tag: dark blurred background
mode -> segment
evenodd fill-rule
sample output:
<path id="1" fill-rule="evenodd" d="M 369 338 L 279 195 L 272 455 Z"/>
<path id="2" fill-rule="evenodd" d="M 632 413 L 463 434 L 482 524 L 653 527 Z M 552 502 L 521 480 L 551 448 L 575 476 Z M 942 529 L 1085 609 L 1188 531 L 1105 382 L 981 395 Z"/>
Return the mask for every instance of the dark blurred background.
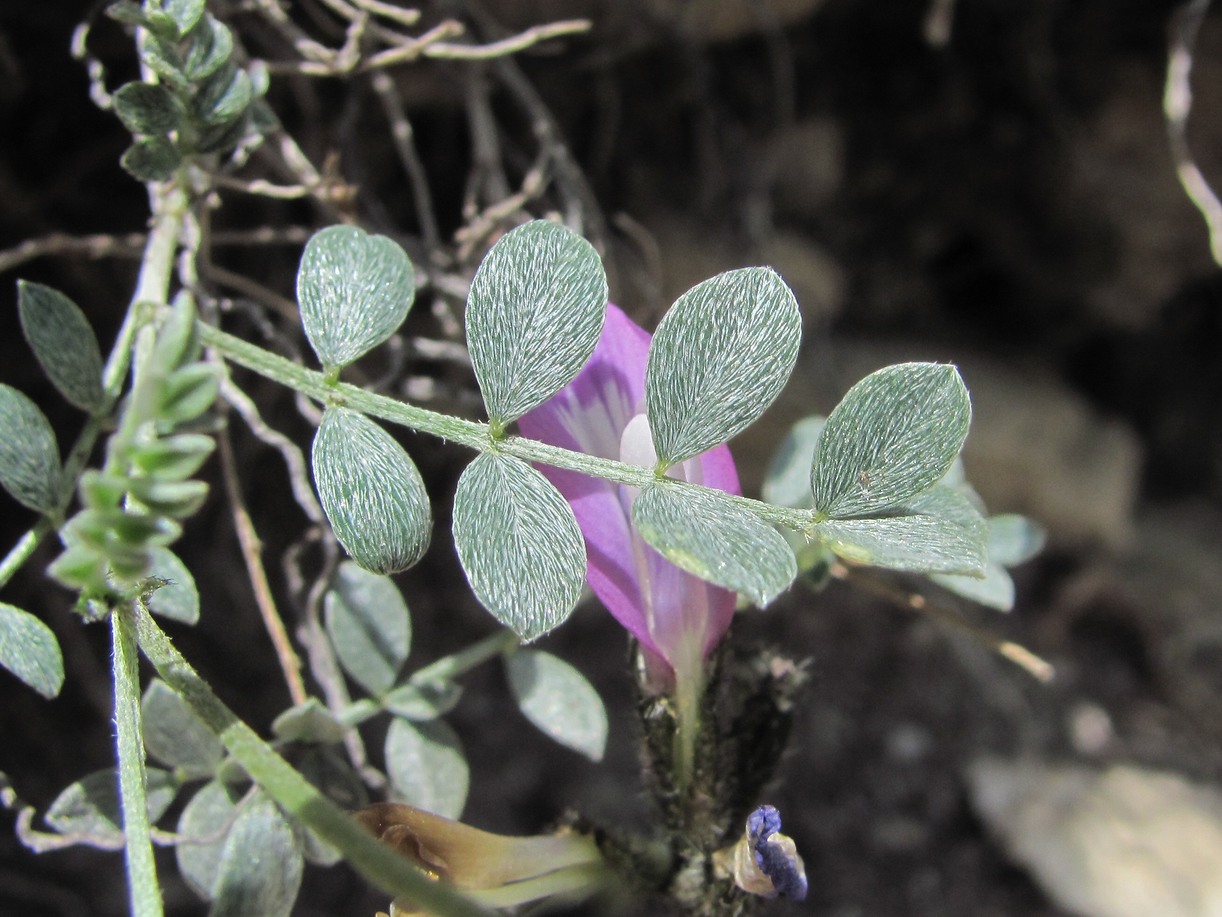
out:
<path id="1" fill-rule="evenodd" d="M 1132 765 L 1209 785 L 1222 778 L 1222 274 L 1210 258 L 1207 228 L 1177 182 L 1161 103 L 1173 4 L 1146 0 L 928 0 L 905 4 L 866 0 L 599 0 L 486 3 L 422 5 L 425 26 L 445 15 L 469 15 L 489 37 L 551 19 L 590 15 L 592 31 L 526 51 L 514 65 L 538 96 L 531 110 L 490 65 L 483 72 L 511 177 L 527 174 L 542 113 L 569 146 L 568 197 L 590 201 L 586 224 L 606 256 L 615 298 L 648 328 L 687 286 L 726 268 L 770 263 L 791 283 L 805 312 L 805 344 L 796 379 L 767 417 L 733 444 L 749 494 L 756 494 L 769 455 L 794 419 L 829 408 L 855 379 L 884 363 L 919 358 L 959 363 L 975 401 L 967 471 L 993 512 L 1026 512 L 1049 530 L 1046 554 L 1018 571 L 1018 606 L 1008 617 L 961 608 L 971 620 L 1031 648 L 1057 666 L 1057 679 L 1044 686 L 957 632 L 837 584 L 817 595 L 797 588 L 766 612 L 743 615 L 733 639 L 811 661 L 789 751 L 773 796 L 809 865 L 811 900 L 776 912 L 836 915 L 1055 915 L 1064 913 L 1022 867 L 1022 792 L 1006 818 L 984 818 L 965 773 L 985 754 L 1036 763 L 1023 779 L 1037 802 L 1049 768 Z M 85 68 L 68 53 L 74 26 L 97 9 L 69 2 L 7 1 L 0 6 L 0 252 L 47 234 L 143 233 L 148 197 L 116 164 L 129 139 L 113 116 L 91 103 Z M 494 666 L 477 671 L 452 719 L 472 762 L 471 822 L 515 834 L 541 830 L 571 806 L 599 822 L 644 824 L 650 815 L 638 777 L 628 653 L 613 622 L 592 603 L 541 645 L 577 665 L 601 690 L 613 718 L 608 761 L 596 766 L 525 729 Z M 56 551 L 45 544 L 2 599 L 40 614 L 60 636 L 69 675 L 62 697 L 48 703 L 1 675 L 0 766 L 25 801 L 44 808 L 66 784 L 112 761 L 107 631 L 74 618 L 69 596 L 40 573 Z M 173 630 L 181 648 L 248 721 L 262 730 L 289 701 L 253 604 L 220 487 L 179 544 L 204 599 L 200 626 Z M 288 79 L 273 82 L 272 105 L 317 165 L 328 160 L 355 189 L 352 211 L 370 227 L 395 232 L 427 263 L 415 204 L 367 88 Z M 46 410 L 66 448 L 81 421 L 40 376 L 16 325 L 16 278 L 53 284 L 80 302 L 106 346 L 133 290 L 136 260 L 123 244 L 115 257 L 42 256 L 0 275 L 0 381 L 21 388 Z M 448 537 L 448 505 L 462 452 L 418 437 L 406 438 L 435 496 L 437 531 L 427 561 L 400 579 L 414 617 L 413 667 L 492 630 L 463 583 Z M 463 227 L 474 154 L 470 86 L 453 63 L 426 61 L 396 69 L 446 242 Z M 80 849 L 35 856 L 21 848 L 0 818 L 0 913 L 115 916 L 127 911 L 119 855 Z M 279 459 L 234 422 L 235 445 L 276 592 L 285 594 L 279 556 L 303 528 Z M 1222 11 L 1207 15 L 1197 43 L 1190 142 L 1205 177 L 1222 186 Z M 367 915 L 384 904 L 341 868 L 309 871 L 297 914 Z M 223 252 L 224 266 L 290 298 L 300 244 Z M 265 203 L 227 194 L 213 217 L 219 228 L 330 222 L 304 202 Z M 89 48 L 110 66 L 109 88 L 136 75 L 127 35 L 99 20 Z M 284 394 L 243 376 L 268 420 L 306 444 L 310 428 Z M 425 363 L 417 374 L 441 378 L 453 410 L 471 411 L 469 376 Z M 164 862 L 171 914 L 202 914 L 205 908 L 173 880 L 172 857 Z M 0 515 L 5 550 L 34 519 L 9 501 Z M 250 54 L 274 59 L 276 44 L 251 31 Z M 457 277 L 478 261 L 478 250 L 446 262 Z M 556 204 L 545 195 L 526 208 L 540 215 Z"/>

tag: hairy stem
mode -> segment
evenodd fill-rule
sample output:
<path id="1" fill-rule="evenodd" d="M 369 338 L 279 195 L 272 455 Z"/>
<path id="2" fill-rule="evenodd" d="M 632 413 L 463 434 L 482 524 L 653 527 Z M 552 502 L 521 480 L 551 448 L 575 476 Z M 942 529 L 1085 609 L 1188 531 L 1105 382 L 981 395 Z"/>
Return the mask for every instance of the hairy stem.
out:
<path id="1" fill-rule="evenodd" d="M 222 703 L 142 606 L 135 609 L 138 645 L 163 680 L 178 693 L 204 723 L 215 732 L 234 759 L 286 811 L 343 853 L 347 861 L 370 881 L 393 896 L 412 902 L 415 906 L 441 917 L 489 917 L 489 913 L 444 885 L 431 880 L 375 837 L 313 786 Z"/>
<path id="2" fill-rule="evenodd" d="M 378 418 L 439 437 L 482 452 L 493 450 L 532 462 L 537 462 L 640 488 L 658 479 L 652 469 L 588 455 L 517 436 L 495 439 L 488 425 L 431 411 L 348 384 L 328 379 L 323 373 L 311 370 L 209 325 L 200 323 L 200 338 L 230 361 L 324 403 L 341 404 Z M 787 508 L 681 481 L 674 481 L 675 486 L 699 488 L 713 493 L 751 512 L 764 521 L 800 531 L 812 523 L 812 511 Z"/>
<path id="3" fill-rule="evenodd" d="M 131 602 L 114 609 L 111 615 L 113 650 L 114 714 L 117 733 L 117 754 L 126 863 L 131 911 L 133 917 L 163 917 L 163 907 L 154 859 L 146 796 L 146 773 L 143 741 L 137 648 Z"/>

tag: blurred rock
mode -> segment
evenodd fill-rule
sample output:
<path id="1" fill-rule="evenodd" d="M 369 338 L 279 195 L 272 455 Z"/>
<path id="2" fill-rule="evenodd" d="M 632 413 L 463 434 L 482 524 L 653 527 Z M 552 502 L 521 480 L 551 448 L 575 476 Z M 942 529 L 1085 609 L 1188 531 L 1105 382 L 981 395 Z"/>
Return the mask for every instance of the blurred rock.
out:
<path id="1" fill-rule="evenodd" d="M 969 478 L 992 511 L 1022 512 L 1046 527 L 1052 539 L 1063 544 L 1099 543 L 1116 548 L 1127 543 L 1132 537 L 1134 508 L 1138 498 L 1142 457 L 1139 439 L 1125 423 L 1101 416 L 1080 396 L 1049 375 L 1016 371 L 996 360 L 964 358 L 960 367 L 973 401 L 973 423 L 963 455 Z"/>
<path id="2" fill-rule="evenodd" d="M 817 216 L 843 183 L 845 162 L 845 142 L 843 132 L 836 121 L 825 118 L 812 118 L 789 125 L 768 141 L 766 159 L 772 171 L 773 206 L 778 214 L 795 217 Z"/>
<path id="3" fill-rule="evenodd" d="M 1101 282 L 1090 285 L 1087 305 L 1102 325 L 1133 330 L 1147 330 L 1157 323 L 1159 310 L 1179 288 L 1185 277 L 1200 276 L 1213 270 L 1206 225 L 1179 184 L 1167 139 L 1160 84 L 1152 79 L 1145 63 L 1122 70 L 1109 99 L 1090 121 L 1075 127 L 1070 148 L 1073 154 L 1072 168 L 1067 174 L 1071 186 L 1064 200 L 1072 206 L 1087 207 L 1104 223 L 1111 247 L 1110 268 Z M 1222 75 L 1218 62 L 1222 53 L 1222 27 L 1203 28 L 1193 83 L 1201 88 L 1190 124 L 1193 149 L 1207 175 L 1218 175 L 1216 151 L 1222 144 L 1222 93 L 1208 90 Z"/>
<path id="4" fill-rule="evenodd" d="M 658 213 L 641 220 L 655 241 L 662 274 L 662 294 L 665 307 L 693 285 L 726 270 L 757 265 L 772 266 L 793 289 L 802 311 L 804 328 L 826 326 L 840 310 L 846 292 L 843 271 L 824 249 L 807 237 L 793 232 L 775 232 L 759 245 L 736 244 L 728 232 L 712 232 L 707 224 L 678 213 Z"/>
<path id="5" fill-rule="evenodd" d="M 1222 795 L 1215 787 L 1192 783 L 1177 775 L 1118 765 L 1104 771 L 1032 761 L 982 759 L 971 766 L 968 776 L 973 803 L 980 815 L 1016 861 L 1028 869 L 1057 905 L 1083 917 L 1211 917 L 1222 914 Z"/>

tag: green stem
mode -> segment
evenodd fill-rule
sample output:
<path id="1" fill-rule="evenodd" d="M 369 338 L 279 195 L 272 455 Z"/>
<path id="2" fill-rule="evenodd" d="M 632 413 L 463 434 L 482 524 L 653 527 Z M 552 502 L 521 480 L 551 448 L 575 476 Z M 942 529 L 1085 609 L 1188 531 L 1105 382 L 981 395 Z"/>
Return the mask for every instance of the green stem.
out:
<path id="1" fill-rule="evenodd" d="M 215 696 L 211 689 L 173 645 L 143 606 L 136 606 L 136 630 L 140 648 L 162 678 L 217 735 L 230 754 L 281 807 L 342 852 L 349 863 L 373 883 L 391 895 L 412 902 L 415 906 L 441 917 L 489 917 L 489 913 L 441 883 L 433 882 L 376 838 L 307 781 Z"/>
<path id="2" fill-rule="evenodd" d="M 163 907 L 154 859 L 146 796 L 146 776 L 142 727 L 138 663 L 139 659 L 130 602 L 117 608 L 111 614 L 113 650 L 114 707 L 117 736 L 117 754 L 127 873 L 132 914 L 136 917 L 163 917 Z"/>
<path id="3" fill-rule="evenodd" d="M 488 425 L 434 412 L 344 383 L 329 384 L 325 376 L 201 322 L 200 338 L 231 361 L 267 378 L 328 404 L 341 404 L 369 415 L 481 451 L 494 451 L 639 488 L 658 480 L 654 470 L 569 450 L 517 436 L 495 440 Z M 765 521 L 800 531 L 810 526 L 813 512 L 779 506 L 682 481 L 674 481 L 675 485 L 709 491 L 740 506 Z"/>
<path id="4" fill-rule="evenodd" d="M 502 629 L 457 652 L 441 658 L 415 672 L 409 681 L 418 684 L 450 680 L 503 653 L 519 644 L 521 639 L 511 630 Z"/>
<path id="5" fill-rule="evenodd" d="M 21 537 L 0 563 L 0 587 L 4 586 L 29 558 L 45 536 L 56 528 L 66 512 L 76 488 L 78 479 L 92 453 L 94 446 L 122 391 L 137 334 L 145 323 L 144 303 L 166 303 L 175 254 L 188 202 L 186 196 L 177 185 L 158 186 L 152 193 L 153 223 L 146 243 L 137 284 L 122 324 L 103 370 L 104 399 L 97 413 L 87 421 L 64 462 L 59 502 L 55 512 L 43 517 Z"/>
<path id="6" fill-rule="evenodd" d="M 414 673 L 408 680 L 409 684 L 421 685 L 452 680 L 488 660 L 518 645 L 521 639 L 510 629 L 503 629 L 492 634 L 464 649 L 439 659 Z M 350 726 L 356 726 L 375 717 L 387 709 L 379 701 L 371 699 L 361 699 L 345 707 L 339 716 L 342 722 Z"/>

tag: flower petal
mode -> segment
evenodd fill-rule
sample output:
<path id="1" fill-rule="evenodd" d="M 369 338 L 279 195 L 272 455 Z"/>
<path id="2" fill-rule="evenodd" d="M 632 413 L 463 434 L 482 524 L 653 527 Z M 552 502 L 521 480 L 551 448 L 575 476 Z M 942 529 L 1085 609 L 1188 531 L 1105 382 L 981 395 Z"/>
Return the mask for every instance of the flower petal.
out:
<path id="1" fill-rule="evenodd" d="M 560 469 L 540 467 L 572 507 L 587 544 L 587 579 L 593 592 L 648 653 L 663 659 L 672 670 L 680 654 L 695 640 L 704 655 L 711 650 L 728 629 L 736 602 L 735 594 L 705 582 L 675 567 L 643 541 L 630 523 L 634 489 Z M 524 436 L 594 455 L 652 466 L 652 442 L 643 442 L 644 379 L 651 336 L 610 303 L 603 332 L 595 351 L 579 375 L 557 395 L 519 420 L 519 429 Z M 741 492 L 730 449 L 723 445 L 671 468 L 670 475 L 734 493 Z"/>

